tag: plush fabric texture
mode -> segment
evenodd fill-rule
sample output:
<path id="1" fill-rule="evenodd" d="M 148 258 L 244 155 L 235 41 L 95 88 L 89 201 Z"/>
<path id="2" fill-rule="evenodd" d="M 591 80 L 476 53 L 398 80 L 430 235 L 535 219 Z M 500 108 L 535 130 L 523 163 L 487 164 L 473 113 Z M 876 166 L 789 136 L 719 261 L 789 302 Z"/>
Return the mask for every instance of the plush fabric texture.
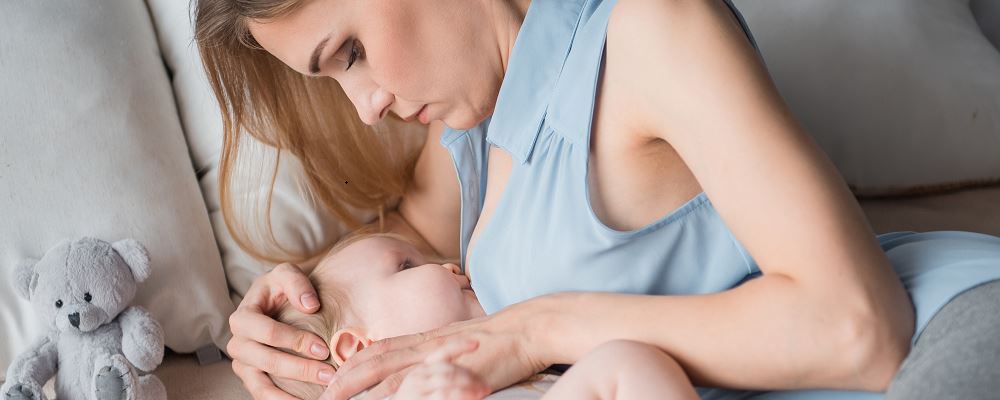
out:
<path id="1" fill-rule="evenodd" d="M 891 0 L 863 1 L 817 0 L 735 0 L 750 26 L 778 88 L 800 122 L 831 158 L 858 196 L 880 196 L 927 193 L 1000 182 L 1000 80 L 1000 52 L 986 39 L 970 9 L 970 0 Z M 977 0 L 981 11 L 994 7 L 992 0 Z"/>
<path id="2" fill-rule="evenodd" d="M 117 0 L 89 0 L 73 1 L 39 0 L 0 2 L 0 89 L 0 127 L 0 217 L 5 227 L 0 233 L 0 373 L 6 370 L 14 355 L 27 349 L 45 330 L 28 302 L 19 298 L 11 283 L 12 270 L 22 258 L 38 257 L 62 238 L 88 236 L 103 238 L 133 237 L 146 245 L 150 259 L 150 277 L 134 300 L 165 327 L 165 344 L 177 352 L 189 352 L 209 344 L 224 346 L 228 339 L 227 316 L 235 309 L 228 295 L 219 253 L 177 115 L 173 96 L 145 2 Z"/>
<path id="3" fill-rule="evenodd" d="M 64 400 L 85 400 L 166 399 L 166 389 L 156 376 L 144 374 L 159 366 L 164 356 L 163 330 L 146 310 L 130 305 L 142 281 L 149 277 L 151 269 L 147 251 L 137 241 L 130 239 L 109 243 L 98 239 L 85 237 L 76 241 L 64 240 L 51 249 L 39 260 L 29 259 L 19 264 L 14 276 L 19 291 L 31 304 L 36 316 L 46 327 L 46 334 L 11 363 L 0 393 L 6 400 L 37 400 L 46 398 L 40 388 L 54 375 L 57 398 Z"/>

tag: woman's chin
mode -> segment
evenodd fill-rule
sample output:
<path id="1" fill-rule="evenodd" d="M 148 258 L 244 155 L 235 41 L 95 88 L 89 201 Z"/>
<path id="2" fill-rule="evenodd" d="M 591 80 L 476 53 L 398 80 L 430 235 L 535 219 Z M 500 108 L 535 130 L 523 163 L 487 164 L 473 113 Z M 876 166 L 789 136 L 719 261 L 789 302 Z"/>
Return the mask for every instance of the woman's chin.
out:
<path id="1" fill-rule="evenodd" d="M 472 117 L 465 115 L 459 116 L 445 115 L 440 120 L 448 127 L 454 130 L 466 130 L 474 128 L 484 121 L 489 116 L 477 117 Z"/>

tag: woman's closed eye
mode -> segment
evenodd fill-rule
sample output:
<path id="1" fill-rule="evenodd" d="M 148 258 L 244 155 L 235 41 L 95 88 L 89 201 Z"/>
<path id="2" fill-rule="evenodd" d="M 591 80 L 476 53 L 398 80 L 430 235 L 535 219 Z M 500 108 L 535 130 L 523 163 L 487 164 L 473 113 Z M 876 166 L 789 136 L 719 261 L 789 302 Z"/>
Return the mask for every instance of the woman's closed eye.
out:
<path id="1" fill-rule="evenodd" d="M 349 47 L 348 51 L 347 66 L 345 71 L 350 69 L 356 61 L 364 55 L 364 49 L 360 41 L 356 39 L 351 39 L 348 41 Z"/>

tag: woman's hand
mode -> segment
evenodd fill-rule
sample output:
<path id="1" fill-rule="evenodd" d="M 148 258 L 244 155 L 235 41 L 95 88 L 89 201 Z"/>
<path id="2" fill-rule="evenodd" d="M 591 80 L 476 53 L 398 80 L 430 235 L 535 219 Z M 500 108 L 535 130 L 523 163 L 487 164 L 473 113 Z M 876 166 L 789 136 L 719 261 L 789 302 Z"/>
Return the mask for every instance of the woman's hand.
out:
<path id="1" fill-rule="evenodd" d="M 270 315 L 286 302 L 290 302 L 299 310 L 305 313 L 315 313 L 319 308 L 318 297 L 307 276 L 296 265 L 285 263 L 279 265 L 269 272 L 255 279 L 236 311 L 230 317 L 229 322 L 233 336 L 227 346 L 227 351 L 233 359 L 232 368 L 255 399 L 295 399 L 277 388 L 267 374 L 323 385 L 329 384 L 335 370 L 329 364 L 314 360 L 324 360 L 329 357 L 329 349 L 325 342 L 312 333 L 275 321 Z M 274 348 L 283 348 L 302 356 L 296 356 Z"/>
<path id="2" fill-rule="evenodd" d="M 345 400 L 367 388 L 374 386 L 364 398 L 381 399 L 396 392 L 409 373 L 429 356 L 450 343 L 476 342 L 478 347 L 455 358 L 454 363 L 483 378 L 492 390 L 505 387 L 522 380 L 552 364 L 558 358 L 549 352 L 554 347 L 547 344 L 550 339 L 558 337 L 558 332 L 551 329 L 556 323 L 558 309 L 552 306 L 545 296 L 514 305 L 493 315 L 456 323 L 430 332 L 387 339 L 376 342 L 350 358 L 339 370 L 321 399 Z"/>
<path id="3" fill-rule="evenodd" d="M 490 387 L 482 377 L 475 373 L 454 363 L 455 359 L 460 355 L 473 351 L 478 347 L 478 343 L 471 341 L 450 342 L 434 352 L 409 372 L 403 380 L 399 389 L 393 397 L 394 400 L 446 399 L 457 400 L 481 400 L 491 393 Z"/>

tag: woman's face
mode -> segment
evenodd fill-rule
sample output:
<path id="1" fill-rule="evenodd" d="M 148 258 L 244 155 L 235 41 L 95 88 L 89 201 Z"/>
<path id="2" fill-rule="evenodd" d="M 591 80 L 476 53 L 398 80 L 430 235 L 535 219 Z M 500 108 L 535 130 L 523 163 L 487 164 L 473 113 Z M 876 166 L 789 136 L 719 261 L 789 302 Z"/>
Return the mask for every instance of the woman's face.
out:
<path id="1" fill-rule="evenodd" d="M 261 46 L 288 66 L 302 74 L 333 78 L 339 82 L 356 108 L 362 121 L 371 126 L 391 111 L 405 120 L 417 119 L 424 123 L 438 119 L 454 129 L 467 129 L 476 125 L 492 113 L 503 76 L 503 68 L 493 16 L 496 1 L 450 0 L 304 0 L 303 4 L 292 13 L 273 20 L 250 22 L 249 30 Z"/>

